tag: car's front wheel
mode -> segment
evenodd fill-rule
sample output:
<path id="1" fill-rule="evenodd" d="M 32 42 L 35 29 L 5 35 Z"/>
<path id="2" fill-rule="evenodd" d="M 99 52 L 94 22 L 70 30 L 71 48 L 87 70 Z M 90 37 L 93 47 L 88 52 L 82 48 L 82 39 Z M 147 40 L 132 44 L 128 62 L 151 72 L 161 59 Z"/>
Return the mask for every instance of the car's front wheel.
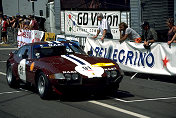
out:
<path id="1" fill-rule="evenodd" d="M 18 82 L 13 74 L 12 67 L 11 65 L 8 65 L 6 73 L 6 77 L 8 85 L 12 88 L 17 88 L 19 84 Z"/>
<path id="2" fill-rule="evenodd" d="M 39 76 L 38 77 L 38 81 L 37 85 L 39 86 L 37 86 L 38 92 L 39 94 L 42 99 L 48 99 L 50 94 L 51 94 L 51 87 L 49 81 L 43 72 L 40 72 Z"/>

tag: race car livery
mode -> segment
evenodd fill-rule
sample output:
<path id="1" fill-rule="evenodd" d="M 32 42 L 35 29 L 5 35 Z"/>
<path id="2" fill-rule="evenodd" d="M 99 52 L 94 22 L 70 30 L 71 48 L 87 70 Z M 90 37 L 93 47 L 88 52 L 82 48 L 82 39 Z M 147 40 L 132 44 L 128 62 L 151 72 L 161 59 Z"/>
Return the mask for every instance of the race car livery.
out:
<path id="1" fill-rule="evenodd" d="M 21 81 L 26 84 L 29 83 L 37 88 L 39 94 L 42 99 L 45 99 L 54 91 L 61 95 L 63 94 L 66 88 L 86 87 L 89 88 L 95 87 L 98 88 L 102 87 L 110 91 L 117 90 L 121 81 L 123 77 L 123 73 L 117 63 L 113 62 L 112 60 L 98 57 L 92 57 L 88 55 L 76 44 L 72 42 L 66 41 L 55 41 L 51 42 L 39 42 L 27 44 L 23 46 L 17 50 L 9 54 L 10 56 L 7 62 L 7 81 L 10 87 L 17 87 Z"/>

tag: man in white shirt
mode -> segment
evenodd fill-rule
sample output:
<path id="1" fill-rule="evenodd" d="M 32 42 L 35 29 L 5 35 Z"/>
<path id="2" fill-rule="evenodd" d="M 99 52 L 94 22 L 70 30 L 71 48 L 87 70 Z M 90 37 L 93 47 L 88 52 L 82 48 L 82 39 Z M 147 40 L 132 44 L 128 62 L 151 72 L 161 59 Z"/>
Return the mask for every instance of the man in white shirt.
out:
<path id="1" fill-rule="evenodd" d="M 127 39 L 134 41 L 137 43 L 143 42 L 142 41 L 142 40 L 140 36 L 136 31 L 131 28 L 128 28 L 128 25 L 125 23 L 123 22 L 119 24 L 120 38 L 119 42 L 121 43 Z"/>
<path id="2" fill-rule="evenodd" d="M 100 23 L 98 27 L 97 34 L 92 38 L 97 38 L 100 32 L 101 32 L 102 35 L 101 40 L 103 41 L 104 38 L 108 38 L 112 39 L 113 37 L 111 33 L 111 31 L 110 26 L 107 20 L 105 19 L 103 19 L 103 15 L 104 14 L 100 13 L 97 15 L 98 21 L 100 21 Z"/>

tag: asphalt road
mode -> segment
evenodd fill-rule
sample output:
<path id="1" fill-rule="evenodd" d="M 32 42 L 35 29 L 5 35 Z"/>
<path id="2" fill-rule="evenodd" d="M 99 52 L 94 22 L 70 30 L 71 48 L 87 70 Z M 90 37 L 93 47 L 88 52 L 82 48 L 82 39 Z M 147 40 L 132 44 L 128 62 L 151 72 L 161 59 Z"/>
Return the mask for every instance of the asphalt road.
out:
<path id="1" fill-rule="evenodd" d="M 61 101 L 56 95 L 50 100 L 42 100 L 36 93 L 31 90 L 24 87 L 21 89 L 13 89 L 8 86 L 5 77 L 6 66 L 5 66 L 8 55 L 12 50 L 8 48 L 0 48 L 0 118 L 131 118 L 135 117 L 146 118 L 150 117 L 153 118 L 176 118 L 176 83 L 171 82 L 169 81 L 165 82 L 161 81 L 161 79 L 157 81 L 152 79 L 144 79 L 139 77 L 135 77 L 130 80 L 131 76 L 125 76 L 122 82 L 121 82 L 119 90 L 116 95 L 112 96 L 99 96 L 87 95 L 89 96 L 83 95 L 74 95 L 74 93 L 67 99 Z M 165 80 L 170 79 L 165 77 Z"/>

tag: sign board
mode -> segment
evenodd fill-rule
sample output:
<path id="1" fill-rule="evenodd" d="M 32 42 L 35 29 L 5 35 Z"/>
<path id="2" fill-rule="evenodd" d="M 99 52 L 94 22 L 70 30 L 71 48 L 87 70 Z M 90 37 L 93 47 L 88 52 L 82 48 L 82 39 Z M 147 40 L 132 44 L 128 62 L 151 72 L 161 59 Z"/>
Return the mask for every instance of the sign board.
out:
<path id="1" fill-rule="evenodd" d="M 121 12 L 119 11 L 65 11 L 65 34 L 69 35 L 82 36 L 87 37 L 89 35 L 95 35 L 97 32 L 98 26 L 100 22 L 97 19 L 97 17 L 98 13 L 102 13 L 105 19 L 107 19 L 109 23 L 111 28 L 111 32 L 113 36 L 114 39 L 119 39 L 120 37 L 120 33 L 118 27 L 119 22 L 120 24 L 121 18 Z M 129 13 L 128 11 L 127 15 L 123 15 L 123 20 L 121 21 L 128 21 L 126 22 L 130 21 L 125 19 L 126 18 L 130 18 L 126 16 L 130 14 Z"/>
<path id="2" fill-rule="evenodd" d="M 45 40 L 43 41 L 55 41 L 55 33 L 45 32 Z"/>
<path id="3" fill-rule="evenodd" d="M 118 63 L 121 68 L 126 71 L 133 72 L 145 73 L 163 75 L 176 75 L 176 65 L 175 61 L 176 53 L 176 43 L 171 43 L 171 47 L 166 43 L 162 43 L 158 42 L 151 45 L 150 49 L 145 49 L 143 45 L 143 43 L 137 43 L 128 41 L 122 42 L 124 43 L 119 43 L 119 40 L 117 40 L 105 39 L 103 44 L 100 40 L 101 39 L 96 40 L 96 39 L 87 38 L 86 44 L 85 47 L 85 52 L 90 51 L 94 53 L 90 56 L 93 56 L 107 58 L 111 59 L 117 63 Z"/>
<path id="4" fill-rule="evenodd" d="M 18 48 L 19 48 L 24 45 L 28 43 L 32 43 L 41 41 L 43 37 L 44 33 L 43 31 L 35 30 L 24 30 L 22 29 L 18 31 L 17 40 L 18 44 Z"/>

